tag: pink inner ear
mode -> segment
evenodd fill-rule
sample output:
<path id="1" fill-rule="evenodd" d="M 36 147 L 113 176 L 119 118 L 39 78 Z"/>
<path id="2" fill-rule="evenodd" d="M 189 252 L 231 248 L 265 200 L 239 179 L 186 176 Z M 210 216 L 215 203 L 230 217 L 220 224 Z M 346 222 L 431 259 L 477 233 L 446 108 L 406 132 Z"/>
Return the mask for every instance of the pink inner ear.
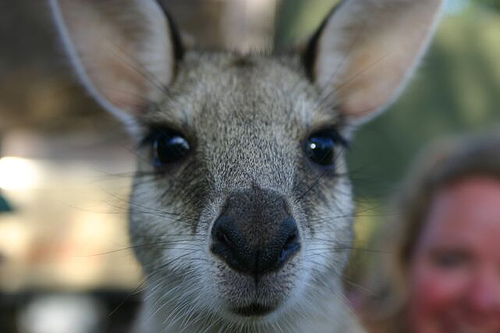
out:
<path id="1" fill-rule="evenodd" d="M 128 59 L 128 55 L 118 53 L 123 52 L 121 48 L 114 48 L 108 45 L 104 45 L 106 56 L 102 58 L 103 62 L 99 67 L 104 69 L 108 72 L 100 74 L 89 72 L 97 87 L 105 98 L 109 100 L 112 104 L 121 110 L 131 113 L 137 117 L 143 111 L 144 107 L 153 96 L 153 91 L 159 94 L 159 88 L 155 87 L 147 78 L 148 74 L 144 68 L 141 68 L 141 64 L 137 63 L 131 63 L 133 59 Z"/>
<path id="2" fill-rule="evenodd" d="M 341 81 L 345 82 L 339 89 L 339 96 L 344 109 L 352 118 L 357 119 L 367 116 L 384 108 L 396 98 L 405 85 L 408 77 L 410 76 L 418 62 L 422 48 L 424 48 L 427 31 L 421 31 L 420 37 L 410 40 L 401 40 L 397 34 L 390 34 L 384 41 L 371 41 L 357 53 L 352 55 L 348 70 Z M 414 37 L 420 34 L 413 32 Z"/>
<path id="3" fill-rule="evenodd" d="M 81 56 L 82 63 L 87 69 L 87 74 L 95 87 L 105 99 L 120 110 L 130 113 L 136 116 L 143 111 L 144 105 L 152 96 L 151 90 L 157 88 L 149 86 L 146 70 L 135 56 L 137 47 L 129 41 L 113 27 L 98 23 L 94 28 L 90 28 L 85 31 L 75 28 L 74 37 L 81 42 L 76 47 Z"/>
<path id="4" fill-rule="evenodd" d="M 317 84 L 323 87 L 329 87 L 334 91 L 342 112 L 351 120 L 359 121 L 368 118 L 389 105 L 398 95 L 414 70 L 427 46 L 435 27 L 442 1 L 435 0 L 351 0 L 345 2 L 328 20 L 320 36 L 315 71 Z"/>
<path id="5" fill-rule="evenodd" d="M 168 20 L 155 0 L 125 0 L 103 1 L 73 0 L 50 0 L 63 42 L 82 83 L 101 106 L 129 124 L 130 120 L 140 115 L 149 102 L 161 98 L 162 87 L 170 82 L 175 65 L 174 52 Z"/>
<path id="6" fill-rule="evenodd" d="M 404 81 L 404 76 L 411 72 L 408 68 L 413 60 L 412 58 L 409 64 L 402 64 L 397 61 L 409 59 L 396 57 L 394 54 L 381 55 L 377 60 L 375 51 L 372 54 L 366 53 L 354 60 L 350 65 L 358 71 L 358 74 L 353 69 L 349 69 L 346 76 L 351 75 L 351 78 L 348 77 L 341 80 L 347 82 L 338 88 L 338 95 L 344 112 L 354 119 L 362 118 L 381 109 L 392 101 L 398 94 Z"/>
<path id="7" fill-rule="evenodd" d="M 121 110 L 127 110 L 131 113 L 137 116 L 141 114 L 144 110 L 147 105 L 147 103 L 144 99 L 133 96 L 129 93 L 118 91 L 110 91 L 107 93 L 110 102 L 114 105 Z"/>

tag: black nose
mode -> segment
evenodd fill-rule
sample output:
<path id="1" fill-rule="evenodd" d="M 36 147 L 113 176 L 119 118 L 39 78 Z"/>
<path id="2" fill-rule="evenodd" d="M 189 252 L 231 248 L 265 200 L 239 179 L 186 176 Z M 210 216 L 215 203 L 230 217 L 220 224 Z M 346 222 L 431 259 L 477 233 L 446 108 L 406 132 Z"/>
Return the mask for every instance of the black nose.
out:
<path id="1" fill-rule="evenodd" d="M 212 229 L 212 244 L 211 251 L 226 262 L 228 266 L 239 272 L 256 276 L 278 269 L 300 249 L 300 243 L 297 225 L 294 219 L 286 213 L 282 200 L 277 200 L 273 194 L 273 200 L 269 200 L 269 196 L 260 200 L 250 199 L 244 195 L 230 201 L 224 214 L 217 219 Z M 267 203 L 260 207 L 259 203 Z M 260 197 L 263 193 L 257 193 Z M 238 199 L 248 199 L 242 201 Z"/>

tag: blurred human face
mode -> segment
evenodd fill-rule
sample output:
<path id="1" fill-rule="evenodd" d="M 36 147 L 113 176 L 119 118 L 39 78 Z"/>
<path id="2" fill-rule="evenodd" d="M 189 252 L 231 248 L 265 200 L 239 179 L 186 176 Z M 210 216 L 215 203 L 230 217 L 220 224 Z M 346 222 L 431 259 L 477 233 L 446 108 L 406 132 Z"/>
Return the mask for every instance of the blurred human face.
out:
<path id="1" fill-rule="evenodd" d="M 411 261 L 409 273 L 410 283 L 409 316 L 409 325 L 414 333 L 500 333 L 500 181 L 483 177 L 475 177 L 465 179 L 441 189 L 435 196 Z"/>

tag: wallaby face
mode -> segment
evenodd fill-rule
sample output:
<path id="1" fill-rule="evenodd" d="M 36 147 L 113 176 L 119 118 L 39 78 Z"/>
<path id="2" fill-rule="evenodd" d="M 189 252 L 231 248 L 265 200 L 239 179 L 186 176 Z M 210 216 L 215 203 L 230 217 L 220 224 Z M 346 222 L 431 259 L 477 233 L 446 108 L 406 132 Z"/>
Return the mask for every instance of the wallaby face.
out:
<path id="1" fill-rule="evenodd" d="M 137 246 L 137 254 L 151 278 L 150 282 L 163 288 L 160 301 L 175 309 L 174 292 L 185 302 L 190 299 L 190 308 L 182 311 L 213 312 L 236 321 L 254 321 L 257 316 L 269 321 L 303 297 L 305 285 L 313 279 L 323 279 L 341 274 L 351 240 L 351 224 L 352 208 L 349 182 L 346 178 L 339 134 L 335 129 L 340 126 L 339 115 L 332 113 L 329 105 L 318 105 L 319 95 L 292 64 L 259 57 L 242 57 L 238 55 L 187 54 L 171 89 L 176 92 L 161 105 L 146 114 L 153 139 L 144 142 L 131 202 L 131 235 L 134 244 L 158 244 L 154 246 Z M 190 148 L 182 158 L 171 163 L 158 163 L 167 152 L 158 150 L 158 146 L 171 137 L 186 140 Z M 317 153 L 309 147 L 314 142 L 326 145 L 318 156 L 319 164 L 306 155 Z M 322 253 L 325 246 L 333 248 L 330 253 Z M 333 142 L 334 150 L 323 156 Z M 329 240 L 327 246 L 320 240 Z"/>
<path id="2" fill-rule="evenodd" d="M 171 23 L 153 0 L 103 1 L 49 0 L 65 47 L 83 84 L 102 106 L 124 120 L 138 142 L 138 171 L 135 178 L 130 202 L 130 237 L 137 256 L 146 274 L 148 283 L 140 332 L 354 332 L 359 330 L 342 296 L 341 277 L 352 243 L 353 202 L 343 154 L 354 127 L 385 107 L 396 95 L 418 61 L 433 31 L 440 4 L 438 0 L 345 0 L 327 19 L 303 53 L 278 56 L 189 51 L 182 50 Z"/>

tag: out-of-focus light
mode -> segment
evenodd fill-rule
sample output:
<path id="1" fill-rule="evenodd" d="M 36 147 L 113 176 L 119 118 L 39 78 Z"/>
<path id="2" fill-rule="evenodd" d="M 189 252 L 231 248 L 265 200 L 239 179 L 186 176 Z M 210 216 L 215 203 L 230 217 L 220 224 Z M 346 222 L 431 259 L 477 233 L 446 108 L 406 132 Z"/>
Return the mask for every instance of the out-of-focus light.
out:
<path id="1" fill-rule="evenodd" d="M 84 295 L 59 295 L 50 295 L 40 296 L 31 301 L 26 308 L 21 311 L 18 319 L 21 333 L 87 333 L 102 332 L 102 315 L 105 313 L 102 305 L 98 300 L 90 296 Z"/>
<path id="2" fill-rule="evenodd" d="M 27 159 L 15 157 L 4 157 L 0 159 L 0 188 L 7 190 L 21 190 L 35 187 L 39 181 L 39 175 L 36 163 Z"/>

